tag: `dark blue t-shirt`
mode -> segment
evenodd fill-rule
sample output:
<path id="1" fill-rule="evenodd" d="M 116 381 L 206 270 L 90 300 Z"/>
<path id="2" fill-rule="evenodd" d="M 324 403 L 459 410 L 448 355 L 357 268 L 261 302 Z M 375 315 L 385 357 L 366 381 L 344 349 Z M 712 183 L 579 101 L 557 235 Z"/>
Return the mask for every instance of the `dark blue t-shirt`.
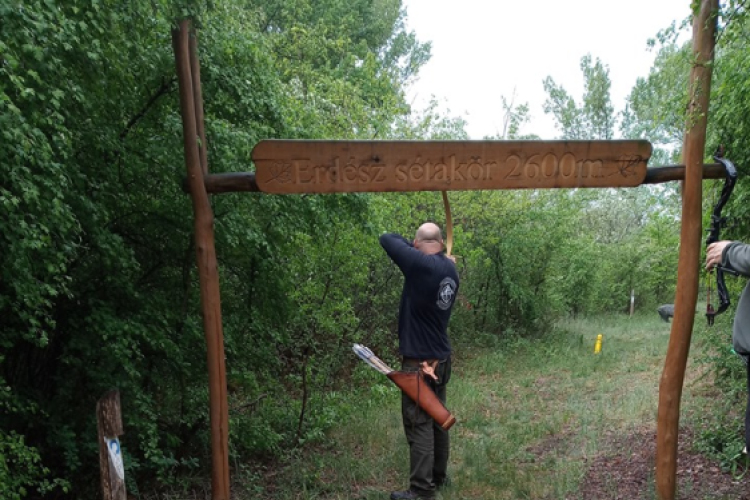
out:
<path id="1" fill-rule="evenodd" d="M 399 310 L 399 348 L 402 355 L 409 358 L 428 359 L 444 359 L 450 356 L 451 347 L 447 332 L 447 328 L 459 286 L 459 279 L 454 263 L 442 253 L 427 255 L 415 248 L 409 241 L 397 234 L 383 234 L 379 241 L 391 259 L 398 265 L 404 276 L 405 280 Z"/>

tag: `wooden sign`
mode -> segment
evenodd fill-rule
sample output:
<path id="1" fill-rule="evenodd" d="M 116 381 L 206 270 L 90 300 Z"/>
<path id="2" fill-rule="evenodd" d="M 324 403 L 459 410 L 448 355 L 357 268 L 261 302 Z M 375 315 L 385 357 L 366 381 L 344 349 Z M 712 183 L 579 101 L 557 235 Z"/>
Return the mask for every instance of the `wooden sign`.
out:
<path id="1" fill-rule="evenodd" d="M 590 187 L 635 187 L 644 181 L 652 147 L 648 141 L 315 141 L 267 140 L 259 143 L 252 152 L 258 188 L 263 192 L 280 194 L 303 193 L 382 192 L 506 189 L 569 188 Z"/>

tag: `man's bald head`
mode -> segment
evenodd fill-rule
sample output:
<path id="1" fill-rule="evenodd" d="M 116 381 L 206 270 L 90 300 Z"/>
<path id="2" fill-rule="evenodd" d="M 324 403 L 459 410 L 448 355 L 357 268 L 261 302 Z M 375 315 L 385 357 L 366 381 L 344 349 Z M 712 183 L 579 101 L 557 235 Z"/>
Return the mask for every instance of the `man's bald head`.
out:
<path id="1" fill-rule="evenodd" d="M 424 223 L 417 230 L 414 242 L 414 247 L 426 254 L 433 254 L 441 252 L 443 249 L 443 241 L 440 227 L 433 223 Z"/>
<path id="2" fill-rule="evenodd" d="M 427 222 L 423 224 L 418 228 L 415 239 L 421 241 L 426 241 L 430 240 L 435 241 L 442 241 L 442 237 L 440 228 L 436 224 Z"/>

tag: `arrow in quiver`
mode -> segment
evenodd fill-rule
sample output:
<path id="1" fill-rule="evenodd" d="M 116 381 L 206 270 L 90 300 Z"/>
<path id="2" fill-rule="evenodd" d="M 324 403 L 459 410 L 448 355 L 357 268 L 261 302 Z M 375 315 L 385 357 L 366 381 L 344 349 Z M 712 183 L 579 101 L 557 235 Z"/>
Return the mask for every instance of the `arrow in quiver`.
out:
<path id="1" fill-rule="evenodd" d="M 446 431 L 457 421 L 437 396 L 430 386 L 422 371 L 414 372 L 397 371 L 392 369 L 375 355 L 370 349 L 360 344 L 353 344 L 353 351 L 372 368 L 385 375 L 433 419 Z"/>

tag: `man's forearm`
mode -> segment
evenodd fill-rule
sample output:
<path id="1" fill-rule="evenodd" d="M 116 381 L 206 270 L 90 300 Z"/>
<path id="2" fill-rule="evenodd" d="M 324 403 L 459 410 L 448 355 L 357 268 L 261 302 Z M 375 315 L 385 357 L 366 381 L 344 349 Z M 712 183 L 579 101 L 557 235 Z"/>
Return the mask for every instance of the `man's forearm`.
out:
<path id="1" fill-rule="evenodd" d="M 404 271 L 410 266 L 414 258 L 412 254 L 415 250 L 410 242 L 400 235 L 395 233 L 387 233 L 380 236 L 379 242 L 390 258 Z"/>
<path id="2" fill-rule="evenodd" d="M 379 240 L 381 245 L 389 255 L 397 252 L 401 249 L 405 247 L 412 247 L 411 243 L 402 236 L 398 234 L 394 233 L 385 233 L 380 236 Z"/>
<path id="3" fill-rule="evenodd" d="M 750 276 L 750 245 L 739 242 L 733 242 L 725 248 L 722 258 L 722 264 L 726 266 L 727 265 L 732 269 L 738 272 L 744 276 Z"/>

